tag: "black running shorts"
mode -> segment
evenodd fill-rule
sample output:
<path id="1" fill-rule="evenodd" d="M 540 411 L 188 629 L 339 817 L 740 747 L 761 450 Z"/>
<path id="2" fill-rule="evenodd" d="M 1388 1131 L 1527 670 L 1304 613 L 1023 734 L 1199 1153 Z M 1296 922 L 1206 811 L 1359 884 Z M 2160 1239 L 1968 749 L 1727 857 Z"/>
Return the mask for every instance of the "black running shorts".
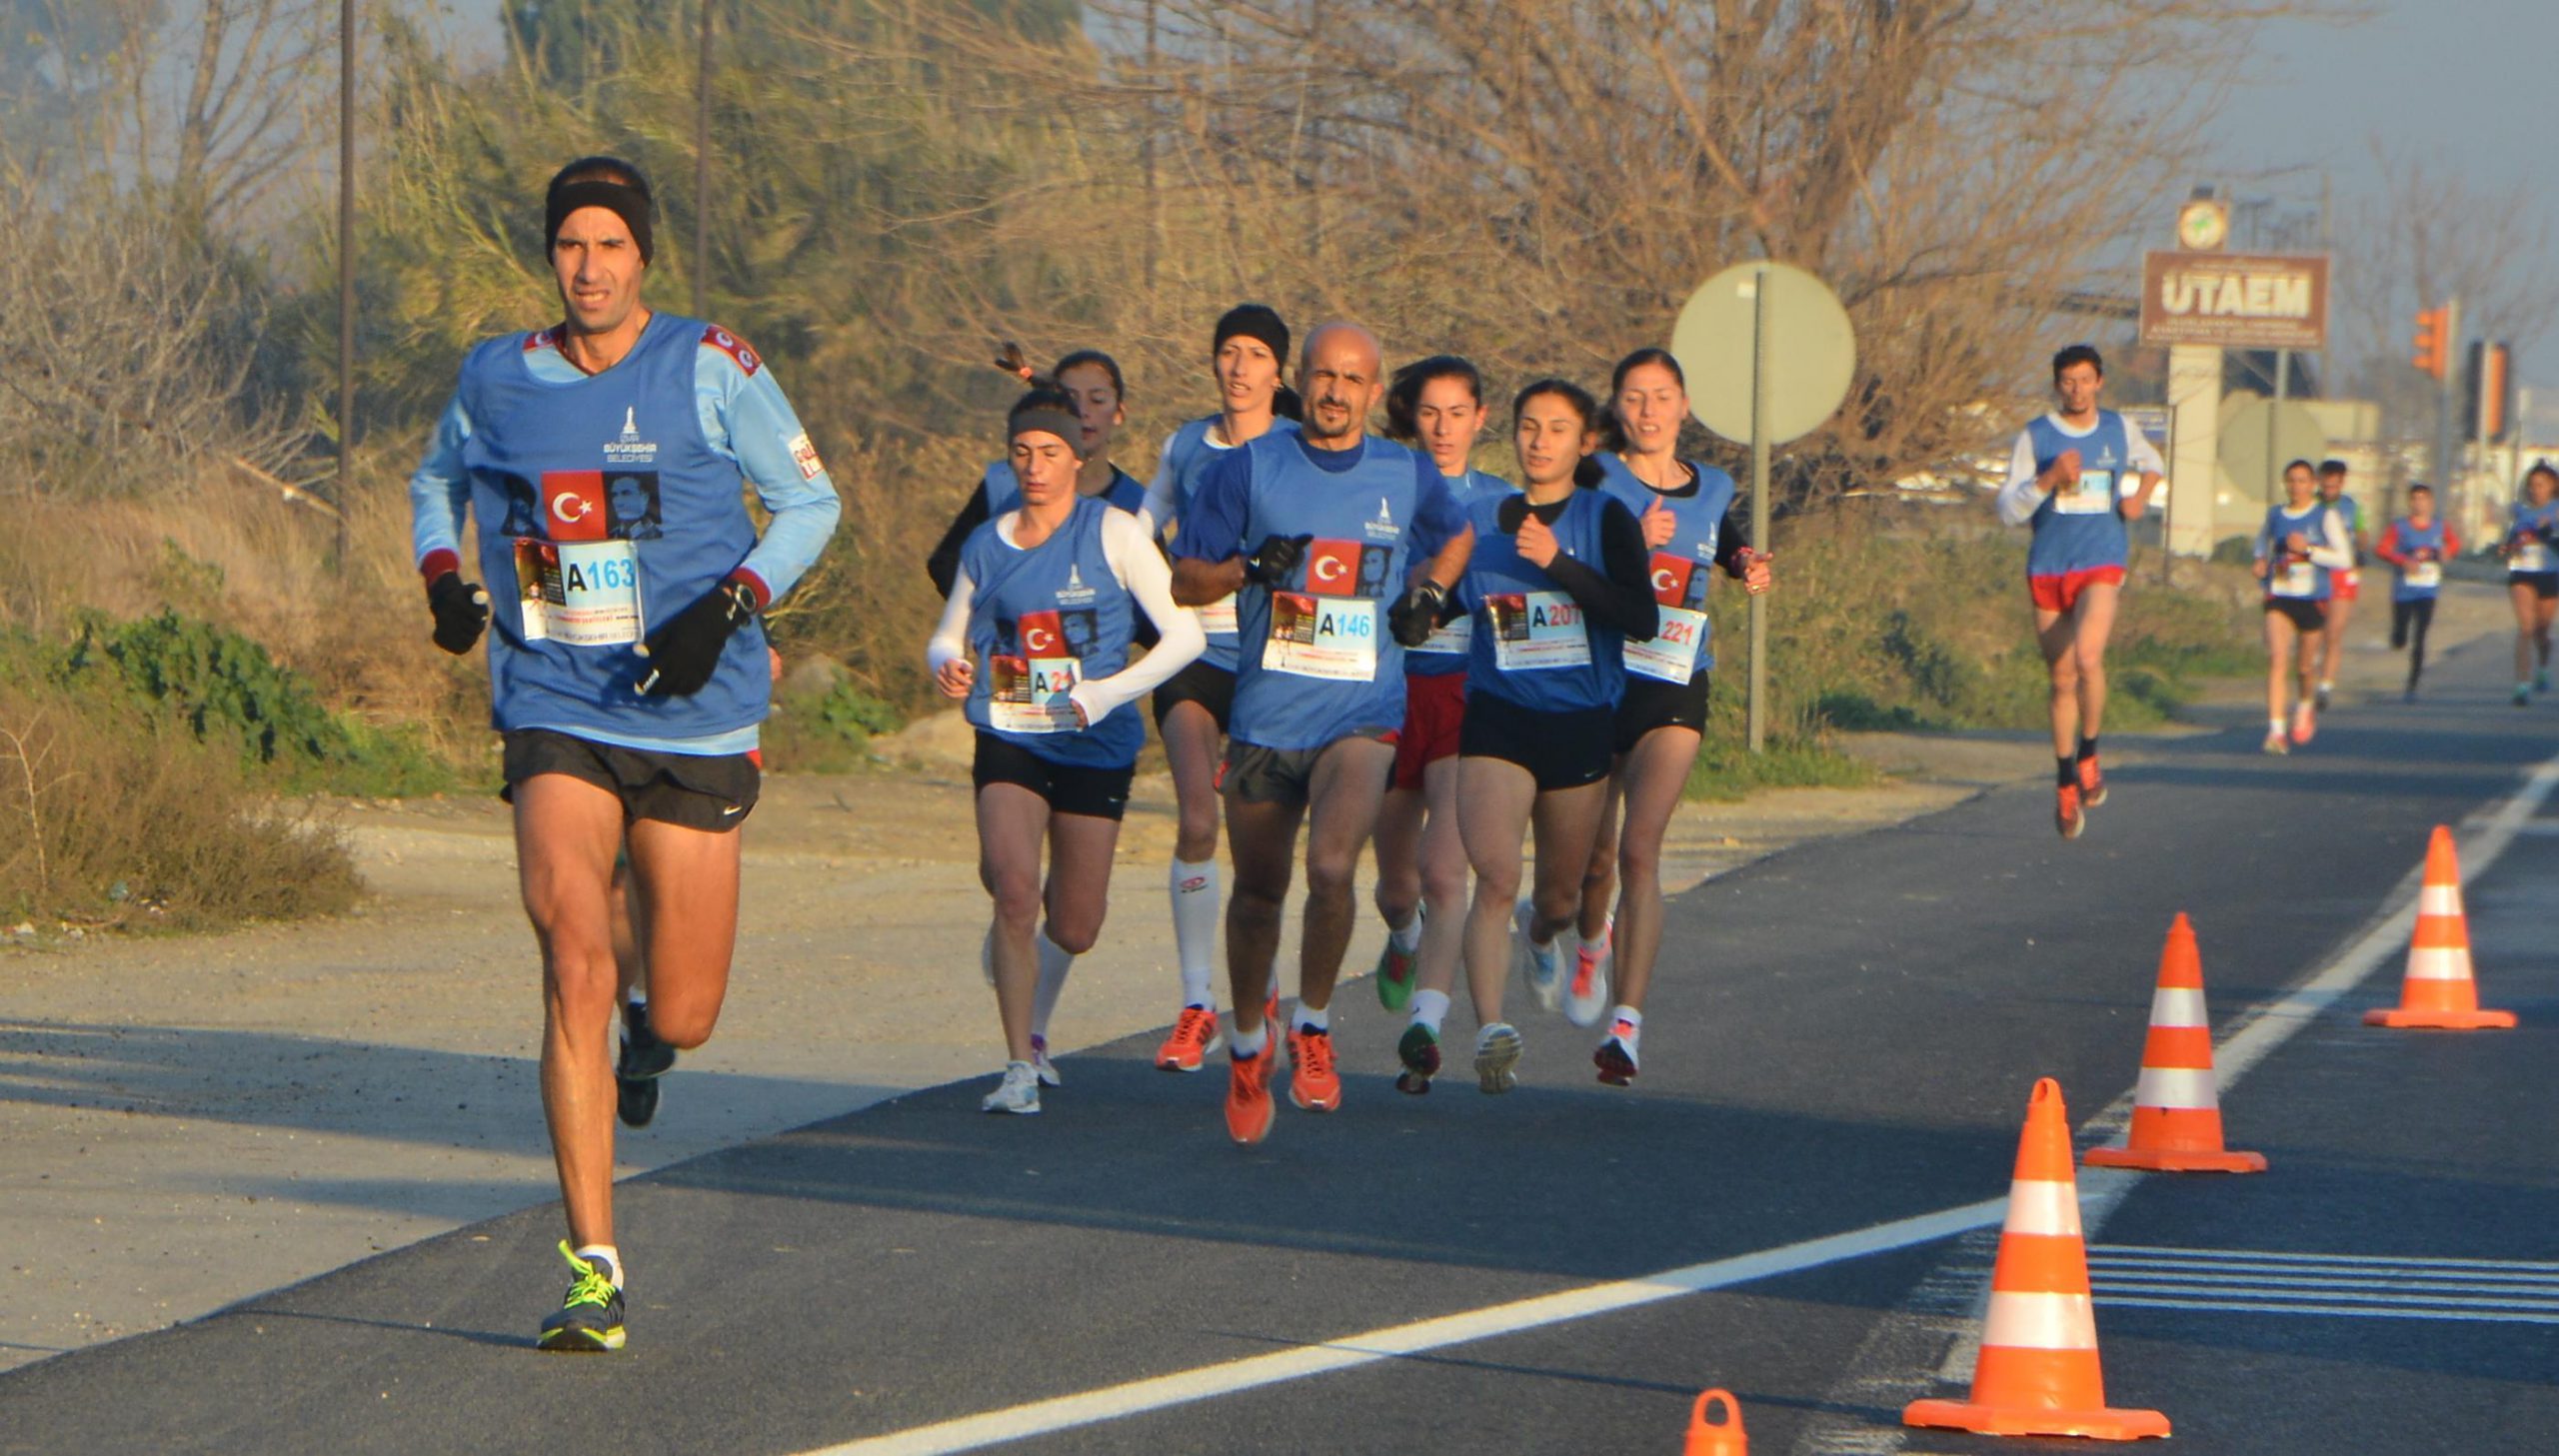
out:
<path id="1" fill-rule="evenodd" d="M 1018 785 L 1040 795 L 1054 812 L 1122 820 L 1134 777 L 1134 764 L 1116 767 L 1068 764 L 1044 758 L 1028 748 L 983 730 L 977 734 L 972 781 L 978 790 L 997 783 Z"/>
<path id="2" fill-rule="evenodd" d="M 644 819 L 721 833 L 742 825 L 760 797 L 761 768 L 755 754 L 694 754 L 636 749 L 601 743 L 550 729 L 522 729 L 503 733 L 501 797 L 513 803 L 516 784 L 541 774 L 564 774 L 615 793 L 621 799 L 625 824 Z"/>
<path id="3" fill-rule="evenodd" d="M 1157 688 L 1152 695 L 1152 711 L 1160 735 L 1169 711 L 1181 703 L 1196 703 L 1212 716 L 1221 734 L 1228 733 L 1236 686 L 1236 673 L 1195 660 Z"/>
<path id="4" fill-rule="evenodd" d="M 2310 599 L 2269 597 L 2265 600 L 2264 611 L 2285 617 L 2302 634 L 2314 634 L 2324 631 L 2326 620 L 2326 607 L 2324 602 Z"/>
<path id="5" fill-rule="evenodd" d="M 1619 754 L 1629 753 L 1645 734 L 1662 728 L 1686 728 L 1702 734 L 1708 709 L 1710 673 L 1699 670 L 1685 686 L 1634 674 L 1626 675 L 1623 694 L 1614 717 L 1614 751 Z"/>
<path id="6" fill-rule="evenodd" d="M 1615 710 L 1603 707 L 1565 712 L 1535 712 L 1480 690 L 1470 695 L 1460 732 L 1459 757 L 1489 757 L 1514 763 L 1528 770 L 1540 792 L 1581 786 L 1603 780 L 1611 770 L 1615 732 Z"/>

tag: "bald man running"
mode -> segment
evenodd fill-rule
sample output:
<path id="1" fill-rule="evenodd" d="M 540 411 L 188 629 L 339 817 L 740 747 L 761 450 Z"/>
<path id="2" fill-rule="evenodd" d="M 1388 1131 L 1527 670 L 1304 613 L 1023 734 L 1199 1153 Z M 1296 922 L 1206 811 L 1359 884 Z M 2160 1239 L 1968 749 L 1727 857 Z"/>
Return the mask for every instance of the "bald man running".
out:
<path id="1" fill-rule="evenodd" d="M 1383 801 L 1403 707 L 1403 649 L 1425 640 L 1471 555 L 1472 532 L 1430 458 L 1367 434 L 1367 420 L 1384 384 L 1380 343 L 1364 328 L 1328 323 L 1305 340 L 1296 383 L 1307 409 L 1300 433 L 1265 435 L 1226 455 L 1203 483 L 1176 545 L 1175 601 L 1199 607 L 1238 593 L 1240 654 L 1224 791 L 1235 882 L 1226 920 L 1234 1027 L 1226 1122 L 1237 1143 L 1259 1143 L 1273 1126 L 1271 1030 L 1264 1016 L 1301 821 L 1308 825 L 1298 1004 L 1289 1034 L 1291 1102 L 1311 1112 L 1336 1110 L 1341 1093 L 1329 1036 L 1328 1005 L 1354 920 L 1353 870 Z"/>

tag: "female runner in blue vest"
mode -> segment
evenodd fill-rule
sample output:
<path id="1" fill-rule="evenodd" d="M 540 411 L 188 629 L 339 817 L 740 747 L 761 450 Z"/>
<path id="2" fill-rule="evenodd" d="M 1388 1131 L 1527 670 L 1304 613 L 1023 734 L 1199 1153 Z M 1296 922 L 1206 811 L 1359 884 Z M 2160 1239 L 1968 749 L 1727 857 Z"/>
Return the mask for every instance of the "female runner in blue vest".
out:
<path id="1" fill-rule="evenodd" d="M 2456 557 L 2460 549 L 2459 538 L 2436 512 L 2432 488 L 2419 482 L 2407 489 L 2408 514 L 2386 527 L 2373 554 L 2394 568 L 2393 612 L 2390 642 L 2393 649 L 2409 649 L 2410 664 L 2402 701 L 2414 703 L 2424 665 L 2426 641 L 2442 580 L 2443 563 Z"/>
<path id="2" fill-rule="evenodd" d="M 1062 357 L 1046 380 L 1033 375 L 1017 349 L 1009 345 L 998 367 L 1034 386 L 1058 389 L 1072 400 L 1083 431 L 1077 445 L 1084 463 L 1078 476 L 1077 491 L 1135 515 L 1146 505 L 1146 486 L 1110 462 L 1119 429 L 1125 424 L 1125 383 L 1120 367 L 1111 356 L 1095 349 L 1077 350 Z M 962 546 L 987 521 L 1021 506 L 1021 491 L 1009 459 L 988 464 L 981 479 L 927 560 L 927 570 L 939 593 L 948 599 Z"/>
<path id="3" fill-rule="evenodd" d="M 1650 641 L 1626 645 L 1626 688 L 1616 717 L 1616 761 L 1606 812 L 1583 887 L 1578 954 L 1561 997 L 1566 1018 L 1579 1027 L 1608 1022 L 1592 1058 L 1601 1082 L 1627 1086 L 1637 1074 L 1643 1009 L 1662 938 L 1664 906 L 1659 870 L 1662 844 L 1701 742 L 1714 658 L 1706 596 L 1718 569 L 1756 595 L 1772 586 L 1772 558 L 1751 550 L 1728 473 L 1677 457 L 1678 434 L 1690 411 L 1682 370 L 1668 351 L 1650 347 L 1628 355 L 1616 365 L 1602 441 L 1600 488 L 1635 516 L 1644 536 L 1650 585 L 1660 608 L 1660 629 Z"/>
<path id="4" fill-rule="evenodd" d="M 2048 669 L 2050 719 L 2056 762 L 2056 828 L 2064 838 L 2076 838 L 2085 830 L 2086 810 L 2103 804 L 2108 795 L 2097 752 L 2107 689 L 2103 662 L 2129 557 L 2126 523 L 2139 519 L 2163 477 L 2164 463 L 2146 437 L 2097 403 L 2103 384 L 2103 359 L 2093 347 L 2083 344 L 2063 348 L 2052 359 L 2053 390 L 2060 408 L 2028 422 L 2013 445 L 2008 480 L 1996 499 L 1997 514 L 2007 526 L 2032 525 L 2027 570 L 2036 639 Z M 2133 490 L 2124 490 L 2127 475 L 2139 478 Z"/>
<path id="5" fill-rule="evenodd" d="M 739 827 L 757 800 L 759 732 L 772 688 L 760 612 L 804 574 L 832 533 L 841 507 L 814 448 L 759 355 L 723 327 L 651 311 L 640 299 L 652 253 L 652 198 L 639 171 L 615 158 L 587 158 L 564 167 L 548 188 L 545 238 L 565 319 L 550 329 L 492 339 L 473 349 L 411 489 L 415 548 L 441 648 L 463 655 L 488 627 L 494 725 L 504 736 L 503 776 L 514 811 L 523 898 L 543 956 L 546 1012 L 540 1080 L 571 1236 L 561 1247 L 577 1274 L 560 1309 L 543 1322 L 542 1349 L 617 1350 L 624 1342 L 623 1266 L 613 1231 L 614 1068 L 608 1049 L 617 984 L 609 902 L 616 850 L 627 846 L 650 963 L 645 1029 L 659 1042 L 693 1048 L 710 1036 L 727 987 L 739 904 Z M 458 543 L 467 515 L 478 522 L 478 574 L 495 592 L 464 579 Z M 761 541 L 741 497 L 742 475 L 771 514 Z"/>
<path id="6" fill-rule="evenodd" d="M 961 552 L 952 593 L 927 658 L 945 696 L 964 700 L 978 738 L 973 770 L 984 879 L 995 905 L 989 943 L 1008 1059 L 1000 1084 L 982 1103 L 989 1112 L 1039 1113 L 1043 1052 L 1033 1041 L 1037 992 L 1064 979 L 1064 963 L 1092 946 L 1104 920 L 1113 854 L 1145 728 L 1129 706 L 1197 657 L 1205 641 L 1196 614 L 1173 605 L 1170 569 L 1139 517 L 1078 494 L 1081 431 L 1073 400 L 1056 391 L 1034 390 L 1009 416 L 1009 460 L 1023 503 L 974 531 Z M 1132 666 L 1139 610 L 1161 635 L 1155 649 Z"/>
<path id="7" fill-rule="evenodd" d="M 1471 645 L 1471 621 L 1449 603 L 1450 619 L 1404 656 L 1405 714 L 1373 839 L 1378 873 L 1373 897 L 1388 930 L 1374 979 L 1380 1002 L 1389 1011 L 1411 1010 L 1401 1054 L 1411 1064 L 1427 1042 L 1432 1057 L 1459 969 L 1469 869 L 1456 815 L 1459 741 Z M 1480 376 L 1471 362 L 1441 354 L 1403 366 L 1392 375 L 1386 399 L 1387 435 L 1428 455 L 1462 509 L 1481 497 L 1515 494 L 1508 482 L 1470 468 L 1469 461 L 1484 424 Z M 1406 1092 L 1426 1092 L 1428 1082 L 1406 1070 L 1396 1084 Z"/>
<path id="8" fill-rule="evenodd" d="M 2352 541 L 2339 511 L 2319 499 L 2315 470 L 2307 460 L 2295 460 L 2285 467 L 2286 504 L 2270 507 L 2253 545 L 2254 572 L 2265 585 L 2264 616 L 2269 657 L 2268 700 L 2269 729 L 2262 750 L 2280 755 L 2292 745 L 2310 743 L 2315 733 L 2315 677 L 2320 639 L 2333 586 L 2332 574 L 2347 569 L 2353 562 Z"/>
<path id="9" fill-rule="evenodd" d="M 1625 642 L 1652 638 L 1659 622 L 1639 526 L 1621 504 L 1579 484 L 1596 482 L 1597 406 L 1580 387 L 1548 378 L 1528 385 L 1514 398 L 1514 441 L 1523 483 L 1520 494 L 1484 493 L 1467 508 L 1477 544 L 1458 595 L 1471 620 L 1466 708 L 1460 732 L 1457 822 L 1476 884 L 1465 928 L 1464 965 L 1479 1027 L 1474 1065 L 1480 1089 L 1494 1094 L 1511 1088 L 1522 1047 L 1519 1031 L 1503 1019 L 1503 993 L 1513 960 L 1526 968 L 1532 986 L 1559 984 L 1563 951 L 1558 936 L 1572 924 L 1607 794 Z M 1426 1082 L 1440 1064 L 1437 1042 L 1407 1037 L 1400 1048 L 1408 1081 Z M 1523 836 L 1534 826 L 1534 867 L 1527 896 L 1521 897 Z"/>
<path id="10" fill-rule="evenodd" d="M 2508 567 L 2509 591 L 2518 628 L 2514 655 L 2516 675 L 2513 702 L 2518 707 L 2528 706 L 2532 692 L 2548 690 L 2554 616 L 2559 614 L 2559 470 L 2545 461 L 2534 464 L 2523 480 L 2523 499 L 2513 506 L 2500 549 Z"/>
<path id="11" fill-rule="evenodd" d="M 1235 700 L 1240 639 L 1237 599 L 1231 596 L 1198 609 L 1208 640 L 1203 655 L 1156 691 L 1152 706 L 1175 784 L 1179 827 L 1168 877 L 1182 1004 L 1155 1061 L 1165 1071 L 1198 1072 L 1221 1041 L 1215 984 L 1222 919 L 1222 885 L 1216 852 L 1221 820 L 1218 769 Z M 1212 465 L 1263 435 L 1295 433 L 1301 402 L 1280 379 L 1290 349 L 1290 331 L 1275 310 L 1247 302 L 1231 309 L 1215 324 L 1210 362 L 1219 395 L 1218 412 L 1185 423 L 1166 439 L 1145 504 L 1155 526 L 1177 540 Z"/>

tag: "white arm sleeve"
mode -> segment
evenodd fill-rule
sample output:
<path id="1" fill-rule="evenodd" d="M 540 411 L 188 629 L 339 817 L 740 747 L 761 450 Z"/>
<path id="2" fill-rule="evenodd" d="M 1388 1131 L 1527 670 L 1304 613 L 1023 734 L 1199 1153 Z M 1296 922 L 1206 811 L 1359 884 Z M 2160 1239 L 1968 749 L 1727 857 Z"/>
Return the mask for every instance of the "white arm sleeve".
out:
<path id="1" fill-rule="evenodd" d="M 937 675 L 946 663 L 968 658 L 967 631 L 973 610 L 974 583 L 965 570 L 961 570 L 956 577 L 942 616 L 928 647 L 928 671 Z"/>
<path id="2" fill-rule="evenodd" d="M 2152 473 L 2165 476 L 2167 472 L 2166 462 L 2155 445 L 2139 430 L 2126 421 L 2125 432 L 2128 444 L 2128 463 L 2133 474 Z"/>
<path id="3" fill-rule="evenodd" d="M 2344 525 L 2342 514 L 2332 507 L 2321 510 L 2321 538 L 2313 543 L 2308 554 L 2313 564 L 2333 571 L 2343 571 L 2353 567 L 2353 553 L 2351 537 Z"/>
<path id="4" fill-rule="evenodd" d="M 1116 511 L 1106 513 L 1103 532 L 1106 554 L 1115 575 L 1134 596 L 1160 633 L 1160 642 L 1139 661 L 1104 679 L 1083 681 L 1070 691 L 1070 698 L 1082 709 L 1088 726 L 1100 723 L 1108 714 L 1140 699 L 1198 658 L 1207 643 L 1197 612 L 1176 606 L 1171 595 L 1171 570 L 1139 519 Z"/>
<path id="5" fill-rule="evenodd" d="M 2032 518 L 2044 495 L 2036 484 L 2037 474 L 2030 434 L 2021 430 L 2013 447 L 2007 483 L 1998 494 L 1996 502 L 1997 513 L 2003 524 L 2012 527 L 2024 525 Z"/>
<path id="6" fill-rule="evenodd" d="M 1157 467 L 1148 489 L 1143 509 L 1153 532 L 1159 532 L 1173 520 L 1176 489 L 1172 459 L 1172 449 L 1179 431 L 1167 437 L 1159 454 Z"/>

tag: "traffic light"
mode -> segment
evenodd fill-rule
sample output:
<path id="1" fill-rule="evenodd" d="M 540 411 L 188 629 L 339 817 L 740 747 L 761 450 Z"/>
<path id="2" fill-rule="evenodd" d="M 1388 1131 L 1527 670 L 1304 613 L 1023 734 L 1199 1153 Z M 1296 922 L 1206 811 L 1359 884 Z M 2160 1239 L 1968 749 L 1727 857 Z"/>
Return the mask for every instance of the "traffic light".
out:
<path id="1" fill-rule="evenodd" d="M 2440 382 L 2447 378 L 2451 350 L 2449 305 L 2418 311 L 2413 361 L 2415 369 Z"/>

